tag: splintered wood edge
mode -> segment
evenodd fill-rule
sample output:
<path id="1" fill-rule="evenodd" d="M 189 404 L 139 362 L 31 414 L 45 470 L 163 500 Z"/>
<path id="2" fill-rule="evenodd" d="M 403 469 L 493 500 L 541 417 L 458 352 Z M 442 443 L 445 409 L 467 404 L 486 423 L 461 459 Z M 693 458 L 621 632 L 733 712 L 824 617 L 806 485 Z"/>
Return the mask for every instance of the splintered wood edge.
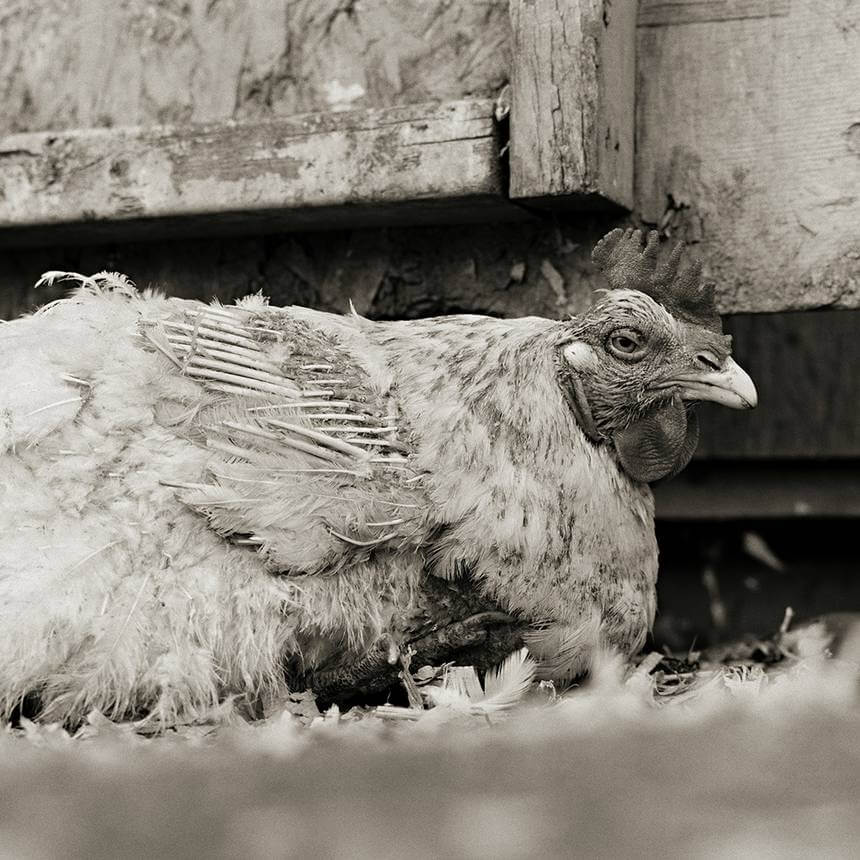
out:
<path id="1" fill-rule="evenodd" d="M 500 142 L 491 99 L 471 99 L 447 103 L 298 116 L 259 122 L 229 122 L 173 127 L 97 129 L 11 135 L 1 139 L 0 242 L 7 245 L 49 242 L 52 230 L 61 239 L 153 238 L 159 235 L 194 232 L 194 224 L 206 232 L 260 231 L 269 227 L 292 229 L 525 217 L 521 210 L 507 201 L 500 161 Z"/>

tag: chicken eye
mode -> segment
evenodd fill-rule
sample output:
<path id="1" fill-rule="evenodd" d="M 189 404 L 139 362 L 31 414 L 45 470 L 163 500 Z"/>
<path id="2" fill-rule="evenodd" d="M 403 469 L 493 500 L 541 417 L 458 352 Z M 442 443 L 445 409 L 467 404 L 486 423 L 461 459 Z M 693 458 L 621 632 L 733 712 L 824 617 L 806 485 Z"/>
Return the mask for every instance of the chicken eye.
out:
<path id="1" fill-rule="evenodd" d="M 612 342 L 615 349 L 624 353 L 633 353 L 637 347 L 636 341 L 631 338 L 622 335 L 614 338 Z"/>
<path id="2" fill-rule="evenodd" d="M 620 330 L 612 333 L 609 337 L 606 345 L 609 352 L 620 358 L 628 360 L 638 360 L 644 355 L 645 349 L 645 340 L 639 332 L 628 330 Z"/>

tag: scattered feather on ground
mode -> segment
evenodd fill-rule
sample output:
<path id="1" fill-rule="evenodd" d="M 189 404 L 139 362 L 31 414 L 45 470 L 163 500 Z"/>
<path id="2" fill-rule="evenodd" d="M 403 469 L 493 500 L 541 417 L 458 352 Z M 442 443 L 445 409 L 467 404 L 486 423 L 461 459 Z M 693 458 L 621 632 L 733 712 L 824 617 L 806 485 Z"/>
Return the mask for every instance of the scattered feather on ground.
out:
<path id="1" fill-rule="evenodd" d="M 411 676 L 428 709 L 383 707 L 319 713 L 310 693 L 294 695 L 266 719 L 248 724 L 227 704 L 211 715 L 211 722 L 151 739 L 94 712 L 73 738 L 59 727 L 24 722 L 1 737 L 0 854 L 4 857 L 387 857 L 853 857 L 860 842 L 860 715 L 858 689 L 859 642 L 849 642 L 832 658 L 822 624 L 792 633 L 785 629 L 769 642 L 782 653 L 769 663 L 740 657 L 727 663 L 699 660 L 648 655 L 635 668 L 607 654 L 586 684 L 563 692 L 533 679 L 534 664 L 524 651 L 513 655 L 483 682 L 466 668 L 422 667 Z"/>

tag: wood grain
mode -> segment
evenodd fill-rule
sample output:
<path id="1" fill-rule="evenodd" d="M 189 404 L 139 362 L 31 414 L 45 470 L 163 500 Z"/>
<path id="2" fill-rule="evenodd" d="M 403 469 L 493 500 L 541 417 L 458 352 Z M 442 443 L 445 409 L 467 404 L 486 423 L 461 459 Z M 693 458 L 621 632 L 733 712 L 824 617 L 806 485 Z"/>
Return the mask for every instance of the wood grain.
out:
<path id="1" fill-rule="evenodd" d="M 469 219 L 477 210 L 482 218 L 523 215 L 505 200 L 499 161 L 499 143 L 490 100 L 464 100 L 452 103 L 317 114 L 259 122 L 59 132 L 12 135 L 0 140 L 0 241 L 9 244 L 31 239 L 42 243 L 51 239 L 50 227 L 64 227 L 64 238 L 97 238 L 100 227 L 115 237 L 118 225 L 135 228 L 135 235 L 166 235 L 176 230 L 178 220 L 203 216 L 210 227 L 222 220 L 232 229 L 237 221 L 250 220 L 253 229 L 296 228 L 322 223 L 373 223 Z"/>
<path id="2" fill-rule="evenodd" d="M 669 24 L 700 23 L 711 21 L 716 21 L 771 17 L 788 14 L 791 0 L 641 0 L 637 20 L 638 26 L 661 26 Z"/>
<path id="3" fill-rule="evenodd" d="M 511 197 L 536 205 L 549 204 L 575 206 L 592 205 L 601 198 L 631 208 L 633 203 L 633 144 L 636 4 L 630 0 L 556 0 L 549 2 L 510 0 L 512 40 L 510 147 Z"/>
<path id="4" fill-rule="evenodd" d="M 860 306 L 860 121 L 855 94 L 860 90 L 860 6 L 840 0 L 670 2 L 649 0 L 641 4 L 637 43 L 637 209 L 632 218 L 693 243 L 716 283 L 722 310 L 729 312 Z M 150 0 L 125 5 L 99 0 L 10 1 L 0 11 L 0 132 L 115 127 L 137 124 L 265 120 L 282 113 L 410 103 L 422 99 L 494 94 L 511 69 L 510 24 L 505 0 L 365 0 L 358 4 L 335 0 L 266 0 L 256 3 Z M 27 240 L 39 245 L 268 231 L 512 217 L 515 213 L 495 196 L 445 199 L 423 196 L 417 205 L 378 200 L 358 213 L 352 205 L 315 205 L 282 213 L 243 200 L 243 209 L 171 213 L 166 207 L 151 220 L 141 216 L 148 197 L 122 191 L 122 152 L 108 163 L 75 162 L 70 188 L 85 187 L 93 176 L 104 184 L 91 190 L 96 204 L 119 219 L 80 221 L 89 206 L 78 209 L 76 223 L 5 234 L 5 244 Z M 536 305 L 552 313 L 574 310 L 587 300 L 591 275 L 583 247 L 595 233 L 579 211 L 567 218 L 554 211 L 552 223 L 526 233 L 539 248 L 515 291 L 532 289 Z M 456 282 L 474 284 L 474 305 L 505 312 L 502 302 L 471 275 L 473 258 L 505 259 L 512 235 L 475 228 L 471 236 L 483 246 L 474 252 L 457 242 Z M 373 280 L 386 265 L 385 252 L 365 253 L 374 240 L 358 241 L 368 272 L 343 259 L 342 277 Z M 27 277 L 13 286 L 8 305 L 26 307 L 29 272 L 54 267 L 40 251 L 28 262 L 16 257 Z M 559 153 L 581 165 L 581 131 L 574 122 L 557 140 L 548 171 Z M 568 302 L 556 306 L 543 301 L 545 258 L 561 276 Z M 59 189 L 52 180 L 63 159 L 48 159 L 31 193 L 47 201 Z M 28 174 L 26 150 L 0 156 L 0 182 Z M 182 254 L 152 246 L 153 268 L 170 269 Z M 628 19 L 618 1 L 603 5 L 611 28 Z M 519 0 L 522 30 L 539 26 L 525 0 Z M 549 196 L 571 205 L 596 202 L 588 193 Z M 573 7 L 560 1 L 535 5 L 543 16 Z M 423 237 L 411 255 L 434 265 Z M 528 132 L 528 99 L 519 105 L 519 128 Z M 557 57 L 576 66 L 571 81 L 581 80 L 578 55 Z M 619 66 L 604 61 L 601 68 L 620 70 L 632 55 L 622 54 Z M 457 285 L 455 307 L 470 301 Z M 401 248 L 417 234 L 407 233 L 393 243 Z M 201 168 L 202 152 L 183 154 Z M 583 33 L 581 19 L 563 38 Z M 430 295 L 426 307 L 449 306 Z M 243 266 L 253 275 L 255 254 Z M 598 216 L 607 229 L 617 222 Z M 626 104 L 614 96 L 602 104 Z M 564 174 L 576 186 L 576 170 Z M 72 206 L 59 199 L 59 213 Z"/>
<path id="5" fill-rule="evenodd" d="M 860 306 L 860 103 L 860 5 L 839 0 L 796 0 L 771 17 L 705 21 L 678 26 L 667 16 L 662 25 L 638 28 L 637 141 L 637 207 L 642 220 L 695 244 L 717 286 L 721 307 L 734 312 Z M 690 8 L 695 4 L 663 4 L 663 10 Z"/>

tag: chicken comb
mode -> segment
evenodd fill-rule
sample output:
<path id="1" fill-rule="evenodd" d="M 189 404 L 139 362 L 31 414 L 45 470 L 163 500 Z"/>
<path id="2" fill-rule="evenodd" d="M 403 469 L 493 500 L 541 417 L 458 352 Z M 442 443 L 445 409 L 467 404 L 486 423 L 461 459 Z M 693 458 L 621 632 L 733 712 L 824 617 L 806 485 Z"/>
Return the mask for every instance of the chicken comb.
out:
<path id="1" fill-rule="evenodd" d="M 602 271 L 612 289 L 633 289 L 645 293 L 660 303 L 676 317 L 718 332 L 722 332 L 721 320 L 716 307 L 713 282 L 702 283 L 702 263 L 697 259 L 681 270 L 680 265 L 684 247 L 682 242 L 677 243 L 664 263 L 658 266 L 659 240 L 657 231 L 650 231 L 643 250 L 641 230 L 616 228 L 600 240 L 592 252 L 592 260 Z"/>

